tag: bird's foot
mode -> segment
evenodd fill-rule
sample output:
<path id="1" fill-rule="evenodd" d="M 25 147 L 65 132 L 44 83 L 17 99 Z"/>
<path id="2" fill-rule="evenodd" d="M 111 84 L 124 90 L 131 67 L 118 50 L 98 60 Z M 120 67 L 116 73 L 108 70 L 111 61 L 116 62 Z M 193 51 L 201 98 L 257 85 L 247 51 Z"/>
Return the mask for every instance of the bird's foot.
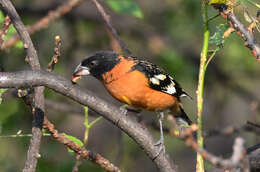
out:
<path id="1" fill-rule="evenodd" d="M 121 107 L 120 105 L 120 110 L 122 114 L 122 115 L 126 116 L 126 115 L 128 111 L 126 108 L 128 105 L 122 105 Z"/>
<path id="2" fill-rule="evenodd" d="M 164 139 L 160 138 L 161 139 L 157 141 L 154 145 L 154 146 L 158 146 L 159 148 L 159 149 L 157 153 L 154 158 L 158 157 L 161 153 L 165 154 L 165 150 Z"/>
<path id="3" fill-rule="evenodd" d="M 154 146 L 159 146 L 159 149 L 155 157 L 155 158 L 161 154 L 161 153 L 165 154 L 165 151 L 164 138 L 162 125 L 162 121 L 164 117 L 164 116 L 163 112 L 159 112 L 158 114 L 160 129 L 160 140 L 155 143 Z"/>
<path id="4" fill-rule="evenodd" d="M 120 106 L 120 108 L 119 108 L 121 112 L 121 116 L 119 118 L 115 123 L 118 127 L 118 125 L 121 119 L 127 116 L 127 112 L 129 111 L 125 108 L 126 107 Z"/>
<path id="5" fill-rule="evenodd" d="M 129 104 L 125 104 L 119 107 L 122 108 L 123 108 L 131 112 L 138 114 L 142 111 L 141 109 L 137 109 L 128 105 Z"/>

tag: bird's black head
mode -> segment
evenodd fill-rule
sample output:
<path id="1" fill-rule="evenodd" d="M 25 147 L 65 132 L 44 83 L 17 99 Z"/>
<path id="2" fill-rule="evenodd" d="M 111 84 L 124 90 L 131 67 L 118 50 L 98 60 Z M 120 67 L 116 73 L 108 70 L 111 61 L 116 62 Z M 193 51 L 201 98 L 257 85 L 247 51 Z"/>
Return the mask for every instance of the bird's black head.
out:
<path id="1" fill-rule="evenodd" d="M 120 58 L 117 57 L 120 55 L 112 51 L 98 51 L 88 57 L 79 64 L 75 70 L 72 77 L 72 81 L 74 82 L 78 79 L 83 75 L 87 75 L 91 74 L 92 75 L 98 79 L 102 80 L 102 74 L 103 74 L 111 70 L 114 66 L 120 62 Z"/>

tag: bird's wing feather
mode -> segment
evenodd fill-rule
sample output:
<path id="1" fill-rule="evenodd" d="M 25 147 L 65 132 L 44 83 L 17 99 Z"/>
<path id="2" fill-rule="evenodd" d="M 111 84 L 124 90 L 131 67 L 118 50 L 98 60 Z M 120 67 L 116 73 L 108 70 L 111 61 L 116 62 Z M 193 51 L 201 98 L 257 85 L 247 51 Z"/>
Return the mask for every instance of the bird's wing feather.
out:
<path id="1" fill-rule="evenodd" d="M 134 70 L 138 70 L 142 72 L 147 76 L 150 88 L 172 95 L 178 98 L 180 97 L 189 96 L 172 77 L 163 70 L 156 65 L 151 63 L 147 61 L 138 60 L 137 58 L 132 58 L 135 60 L 135 64 L 132 69 Z"/>

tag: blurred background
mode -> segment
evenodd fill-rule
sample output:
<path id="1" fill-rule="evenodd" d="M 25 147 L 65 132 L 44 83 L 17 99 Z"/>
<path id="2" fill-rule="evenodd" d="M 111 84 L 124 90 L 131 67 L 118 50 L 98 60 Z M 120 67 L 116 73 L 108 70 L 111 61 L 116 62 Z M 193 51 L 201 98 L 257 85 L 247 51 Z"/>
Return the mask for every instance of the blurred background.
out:
<path id="1" fill-rule="evenodd" d="M 196 91 L 201 49 L 203 41 L 203 27 L 199 1 L 166 0 L 162 1 L 152 0 L 134 0 L 140 11 L 136 14 L 119 13 L 104 0 L 101 3 L 111 18 L 112 23 L 127 46 L 132 51 L 133 55 L 152 62 L 160 66 L 175 78 L 187 92 L 192 96 L 193 100 L 183 98 L 184 109 L 193 121 L 196 122 Z M 248 49 L 244 46 L 244 42 L 235 33 L 226 39 L 224 44 L 208 67 L 205 83 L 204 112 L 204 132 L 214 129 L 223 129 L 227 127 L 239 127 L 245 125 L 247 120 L 259 123 L 260 82 L 259 75 L 260 69 L 259 65 Z M 71 80 L 71 75 L 77 64 L 85 57 L 98 50 L 121 50 L 109 32 L 95 6 L 91 1 L 83 1 L 69 13 L 53 22 L 46 28 L 36 33 L 31 36 L 38 53 L 42 68 L 46 68 L 53 55 L 54 37 L 60 34 L 62 41 L 62 53 L 59 62 L 56 66 L 54 72 Z M 156 167 L 135 142 L 109 122 L 103 119 L 91 128 L 87 148 L 102 155 L 118 166 L 123 171 L 131 172 L 135 171 L 150 172 L 157 171 Z M 46 88 L 46 114 L 59 131 L 76 137 L 82 140 L 84 136 L 84 116 L 83 107 L 69 99 Z M 3 102 L 0 106 L 0 135 L 7 135 L 16 134 L 19 129 L 25 134 L 31 133 L 32 116 L 23 101 L 13 95 L 13 89 L 9 89 L 3 96 Z M 50 171 L 64 172 L 71 171 L 75 163 L 75 156 L 71 156 L 65 147 L 51 137 L 42 137 L 41 150 L 41 157 L 38 162 L 37 171 L 41 172 Z M 19 137 L 17 138 L 0 138 L 0 171 L 16 172 L 23 169 L 29 144 L 30 137 Z M 31 25 L 65 2 L 64 0 L 12 0 L 25 25 Z M 166 142 L 166 150 L 182 172 L 189 172 L 195 170 L 196 155 L 193 150 L 186 146 L 184 142 L 165 134 Z M 259 142 L 255 134 L 244 131 L 227 136 L 217 135 L 206 137 L 205 141 L 206 149 L 219 156 L 229 157 L 232 152 L 233 139 L 239 135 L 245 138 L 247 148 Z M 5 71 L 18 71 L 30 68 L 25 62 L 25 53 L 22 48 L 15 46 L 0 52 L 0 63 Z M 117 105 L 122 105 L 111 97 L 97 80 L 91 77 L 80 80 L 79 85 L 95 93 L 100 97 Z M 155 138 L 159 138 L 159 131 L 149 124 L 157 121 L 156 114 L 151 112 L 142 112 L 142 122 L 153 134 Z M 78 171 L 93 171 L 98 172 L 104 170 L 88 161 L 84 160 Z M 217 30 L 217 26 L 227 23 L 220 17 L 218 17 L 209 23 L 212 37 Z M 244 17 L 245 6 L 239 5 L 235 10 L 240 19 L 246 24 Z M 256 16 L 256 8 L 247 4 L 247 8 L 251 15 Z M 94 120 L 99 115 L 90 110 L 90 120 Z M 217 11 L 210 7 L 209 16 L 218 15 Z M 211 45 L 209 49 L 215 49 L 216 45 Z M 259 42 L 259 33 L 255 34 Z"/>

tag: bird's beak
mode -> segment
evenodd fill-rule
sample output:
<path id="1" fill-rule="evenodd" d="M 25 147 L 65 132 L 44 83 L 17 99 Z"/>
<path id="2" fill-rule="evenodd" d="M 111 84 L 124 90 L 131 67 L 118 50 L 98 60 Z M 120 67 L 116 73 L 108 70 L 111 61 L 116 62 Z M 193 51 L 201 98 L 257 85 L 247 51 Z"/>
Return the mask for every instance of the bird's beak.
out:
<path id="1" fill-rule="evenodd" d="M 76 68 L 72 76 L 72 82 L 75 83 L 76 83 L 77 80 L 81 78 L 81 76 L 85 75 L 89 75 L 90 74 L 89 70 L 90 69 L 84 66 L 80 66 L 82 65 L 80 63 Z"/>

